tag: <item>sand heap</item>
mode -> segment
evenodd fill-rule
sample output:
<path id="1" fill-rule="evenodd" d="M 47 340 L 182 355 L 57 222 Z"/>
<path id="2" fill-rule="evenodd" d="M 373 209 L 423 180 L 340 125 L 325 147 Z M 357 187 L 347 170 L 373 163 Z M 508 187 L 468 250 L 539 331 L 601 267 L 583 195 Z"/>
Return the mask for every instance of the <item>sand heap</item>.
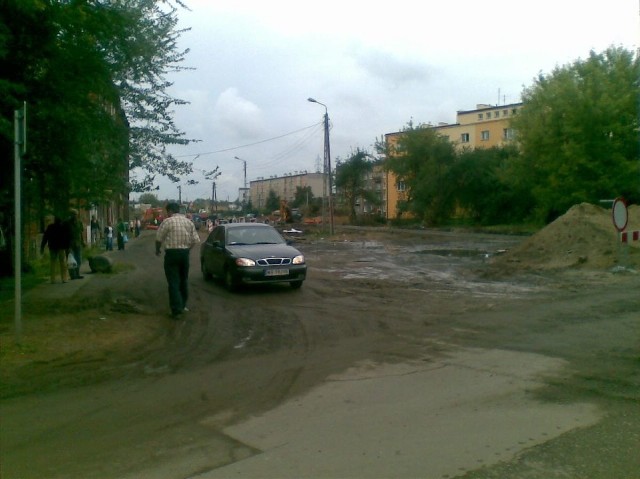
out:
<path id="1" fill-rule="evenodd" d="M 613 223 L 611 210 L 585 203 L 574 206 L 566 213 L 523 242 L 517 247 L 494 259 L 492 266 L 507 272 L 513 272 L 517 270 L 549 270 L 573 268 L 583 268 L 604 270 L 620 266 L 636 269 L 640 269 L 640 241 L 630 242 L 626 251 L 621 245 L 618 233 Z M 640 230 L 640 206 L 633 205 L 628 208 L 629 216 L 627 231 Z"/>

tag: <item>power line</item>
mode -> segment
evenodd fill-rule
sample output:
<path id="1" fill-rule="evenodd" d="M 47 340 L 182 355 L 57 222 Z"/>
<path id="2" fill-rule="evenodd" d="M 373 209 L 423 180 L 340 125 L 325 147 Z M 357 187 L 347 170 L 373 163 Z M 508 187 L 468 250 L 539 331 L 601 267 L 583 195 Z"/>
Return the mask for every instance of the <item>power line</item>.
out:
<path id="1" fill-rule="evenodd" d="M 222 153 L 227 152 L 260 144 L 280 139 L 300 132 L 312 128 L 317 127 L 319 123 L 314 124 L 288 133 L 287 133 L 274 137 L 262 140 L 252 143 L 223 149 L 209 152 L 205 152 L 178 156 L 174 156 L 174 158 L 181 158 L 214 154 Z"/>

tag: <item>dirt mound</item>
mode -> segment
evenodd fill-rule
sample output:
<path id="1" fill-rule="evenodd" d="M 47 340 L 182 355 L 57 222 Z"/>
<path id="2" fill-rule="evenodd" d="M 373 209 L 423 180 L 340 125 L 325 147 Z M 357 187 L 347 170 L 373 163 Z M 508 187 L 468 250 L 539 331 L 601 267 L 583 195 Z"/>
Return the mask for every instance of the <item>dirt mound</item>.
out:
<path id="1" fill-rule="evenodd" d="M 640 265 L 640 241 L 630 242 L 628 248 L 622 248 L 618 234 L 613 224 L 611 210 L 585 203 L 574 206 L 563 215 L 523 242 L 517 247 L 494 259 L 491 265 L 491 270 L 511 273 L 520 270 L 558 270 L 570 268 L 583 268 L 604 270 L 619 266 L 637 269 Z M 629 219 L 627 231 L 640 230 L 640 206 L 634 205 L 629 207 Z"/>

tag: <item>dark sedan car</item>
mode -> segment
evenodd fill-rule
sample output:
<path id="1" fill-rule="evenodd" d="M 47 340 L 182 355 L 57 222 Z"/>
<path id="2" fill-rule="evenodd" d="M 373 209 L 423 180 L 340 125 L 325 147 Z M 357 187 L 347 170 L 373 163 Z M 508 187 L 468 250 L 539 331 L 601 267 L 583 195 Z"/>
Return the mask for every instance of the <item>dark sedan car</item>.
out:
<path id="1" fill-rule="evenodd" d="M 222 279 L 229 291 L 242 284 L 277 283 L 287 282 L 294 288 L 299 288 L 305 279 L 307 268 L 303 254 L 291 245 L 271 226 L 260 223 L 231 223 L 217 225 L 201 245 L 200 256 L 201 270 L 205 279 L 209 279 L 214 276 Z"/>

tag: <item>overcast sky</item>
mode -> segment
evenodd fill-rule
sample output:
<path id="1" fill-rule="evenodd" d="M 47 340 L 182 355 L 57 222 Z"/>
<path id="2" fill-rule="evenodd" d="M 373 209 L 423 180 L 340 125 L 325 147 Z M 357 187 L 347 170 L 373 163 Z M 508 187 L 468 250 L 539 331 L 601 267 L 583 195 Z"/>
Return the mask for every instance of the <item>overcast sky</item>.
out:
<path id="1" fill-rule="evenodd" d="M 222 174 L 217 179 L 217 199 L 234 201 L 244 183 L 244 165 L 246 161 L 247 183 L 258 178 L 322 169 L 324 107 L 307 101 L 310 96 L 325 104 L 329 112 L 332 165 L 339 159 L 347 159 L 356 148 L 372 151 L 376 141 L 386 133 L 399 131 L 408 124 L 455 122 L 456 111 L 474 109 L 478 103 L 499 104 L 519 102 L 523 87 L 531 86 L 535 76 L 587 56 L 592 49 L 600 53 L 611 45 L 637 49 L 640 36 L 640 0 L 541 0 L 524 2 L 509 0 L 455 0 L 434 2 L 326 0 L 322 2 L 279 0 L 229 1 L 207 0 L 185 0 L 191 11 L 179 10 L 180 27 L 192 29 L 181 36 L 181 47 L 191 49 L 183 66 L 195 68 L 168 78 L 175 83 L 169 93 L 191 103 L 176 109 L 175 116 L 177 127 L 199 142 L 169 150 L 182 160 L 193 161 L 194 174 L 182 181 L 182 201 L 211 197 L 212 184 L 202 174 L 218 166 Z M 159 199 L 178 198 L 178 185 L 161 179 L 157 193 Z M 200 182 L 189 186 L 188 179 Z"/>

